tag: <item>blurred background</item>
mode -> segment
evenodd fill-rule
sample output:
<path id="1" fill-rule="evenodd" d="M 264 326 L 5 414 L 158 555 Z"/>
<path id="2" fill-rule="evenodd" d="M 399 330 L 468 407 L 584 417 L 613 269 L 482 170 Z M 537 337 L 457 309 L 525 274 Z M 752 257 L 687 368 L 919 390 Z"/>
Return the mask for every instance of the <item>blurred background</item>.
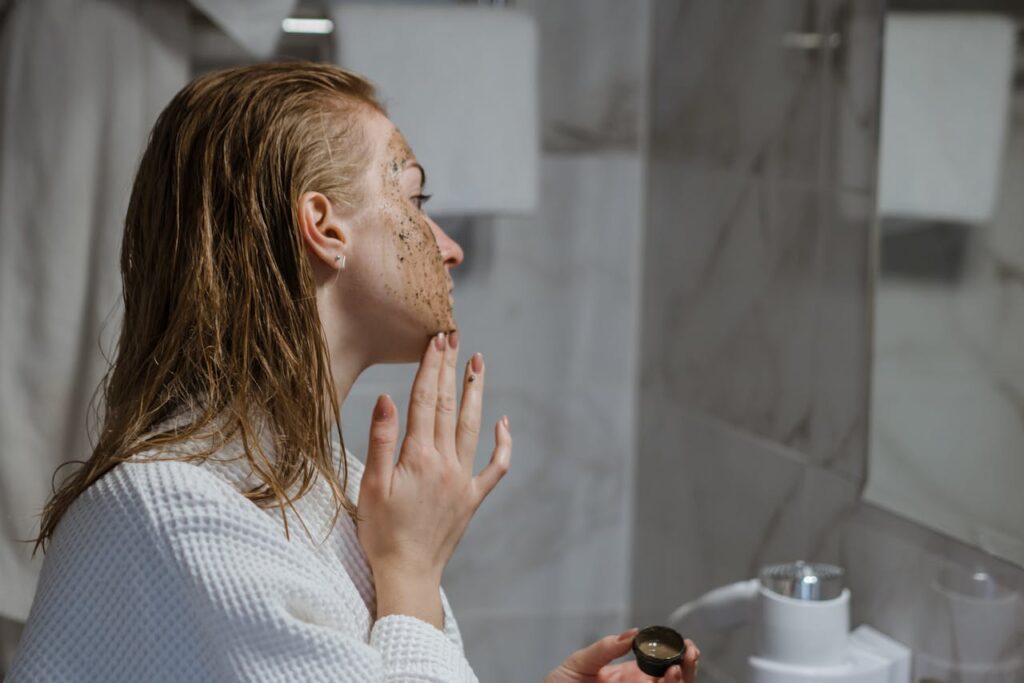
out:
<path id="1" fill-rule="evenodd" d="M 119 235 L 136 164 L 156 114 L 193 75 L 230 64 L 295 58 L 331 61 L 368 75 L 428 170 L 434 217 L 465 249 L 465 263 L 455 271 L 457 316 L 466 350 L 482 349 L 489 365 L 485 422 L 509 414 L 515 435 L 514 467 L 479 511 L 444 577 L 471 662 L 483 682 L 538 681 L 574 649 L 626 627 L 665 623 L 673 609 L 720 585 L 755 577 L 764 565 L 802 560 L 843 566 L 852 626 L 868 625 L 910 649 L 915 681 L 1024 681 L 1020 592 L 1024 587 L 1024 65 L 1020 41 L 1024 2 L 1000 0 L 512 0 L 505 2 L 312 2 L 288 0 L 0 0 L 0 579 L 0 673 L 14 654 L 42 560 L 17 538 L 32 537 L 57 464 L 91 454 L 87 409 L 119 330 Z M 749 681 L 748 658 L 760 645 L 752 624 L 680 624 L 703 649 L 702 681 Z M 404 404 L 415 366 L 374 367 L 359 380 L 343 409 L 345 445 L 362 458 L 373 401 L 384 390 Z"/>

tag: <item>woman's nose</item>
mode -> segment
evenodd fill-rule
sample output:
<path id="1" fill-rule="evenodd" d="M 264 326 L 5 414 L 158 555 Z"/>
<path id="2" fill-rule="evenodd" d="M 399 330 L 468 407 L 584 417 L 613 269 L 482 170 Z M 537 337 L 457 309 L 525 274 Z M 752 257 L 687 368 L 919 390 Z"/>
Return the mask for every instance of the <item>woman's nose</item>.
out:
<path id="1" fill-rule="evenodd" d="M 464 257 L 464 253 L 460 245 L 443 231 L 433 220 L 430 220 L 430 224 L 444 261 L 446 268 L 452 268 L 457 266 L 463 262 Z"/>

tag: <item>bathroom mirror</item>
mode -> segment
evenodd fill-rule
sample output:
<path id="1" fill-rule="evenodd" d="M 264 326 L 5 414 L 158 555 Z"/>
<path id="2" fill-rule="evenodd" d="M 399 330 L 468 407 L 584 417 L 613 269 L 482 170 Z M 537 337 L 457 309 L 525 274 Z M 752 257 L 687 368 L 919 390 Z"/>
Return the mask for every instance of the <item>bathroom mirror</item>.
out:
<path id="1" fill-rule="evenodd" d="M 973 0 L 898 0 L 890 3 L 885 26 L 879 171 L 869 474 L 864 497 L 869 501 L 1024 566 L 1024 202 L 1024 8 L 1020 2 Z"/>

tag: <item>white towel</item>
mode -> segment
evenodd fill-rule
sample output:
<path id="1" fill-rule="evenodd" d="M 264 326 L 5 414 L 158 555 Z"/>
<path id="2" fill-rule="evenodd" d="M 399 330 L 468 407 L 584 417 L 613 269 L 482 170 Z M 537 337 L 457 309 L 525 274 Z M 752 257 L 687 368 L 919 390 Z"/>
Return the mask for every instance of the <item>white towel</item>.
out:
<path id="1" fill-rule="evenodd" d="M 4 18 L 0 31 L 0 399 L 0 616 L 24 621 L 35 591 L 42 554 L 30 559 L 31 544 L 17 542 L 38 534 L 38 515 L 50 495 L 53 471 L 66 460 L 86 460 L 92 452 L 87 430 L 87 408 L 112 353 L 121 322 L 119 252 L 127 201 L 139 159 L 155 118 L 178 89 L 188 82 L 190 48 L 187 1 L 113 3 L 102 0 L 29 0 L 11 3 L 0 0 Z M 282 19 L 295 0 L 195 0 L 231 35 L 257 53 L 274 49 Z"/>
<path id="2" fill-rule="evenodd" d="M 536 208 L 538 189 L 539 136 L 538 131 L 537 35 L 532 19 L 516 11 L 477 7 L 341 4 L 330 9 L 335 28 L 337 64 L 367 76 L 378 88 L 392 119 L 403 133 L 428 175 L 428 192 L 434 195 L 429 208 L 435 214 L 493 214 L 530 212 Z"/>
<path id="3" fill-rule="evenodd" d="M 188 78 L 188 6 L 183 2 L 124 3 L 89 0 L 33 0 L 9 6 L 0 37 L 0 382 L 0 616 L 24 621 L 35 591 L 42 554 L 30 559 L 31 544 L 17 542 L 38 534 L 38 514 L 49 497 L 54 470 L 69 459 L 85 460 L 92 454 L 87 432 L 87 406 L 107 366 L 102 351 L 111 355 L 121 322 L 119 252 L 127 201 L 138 161 L 156 116 Z"/>
<path id="4" fill-rule="evenodd" d="M 938 219 L 975 224 L 987 222 L 994 212 L 1007 125 L 1015 46 L 1015 24 L 1009 17 L 993 14 L 969 13 L 889 13 L 886 18 L 883 61 L 883 88 L 878 205 L 880 214 L 906 218 Z"/>

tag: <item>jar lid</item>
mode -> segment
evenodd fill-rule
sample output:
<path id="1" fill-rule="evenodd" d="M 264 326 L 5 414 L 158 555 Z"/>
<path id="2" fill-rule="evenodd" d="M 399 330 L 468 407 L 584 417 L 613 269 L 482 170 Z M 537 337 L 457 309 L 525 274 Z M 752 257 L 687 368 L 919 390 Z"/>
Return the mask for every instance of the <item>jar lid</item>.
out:
<path id="1" fill-rule="evenodd" d="M 670 667 L 681 662 L 685 653 L 686 647 L 684 637 L 673 629 L 661 626 L 651 626 L 640 630 L 634 638 L 632 644 L 632 650 L 641 671 L 650 676 L 663 677 Z"/>

